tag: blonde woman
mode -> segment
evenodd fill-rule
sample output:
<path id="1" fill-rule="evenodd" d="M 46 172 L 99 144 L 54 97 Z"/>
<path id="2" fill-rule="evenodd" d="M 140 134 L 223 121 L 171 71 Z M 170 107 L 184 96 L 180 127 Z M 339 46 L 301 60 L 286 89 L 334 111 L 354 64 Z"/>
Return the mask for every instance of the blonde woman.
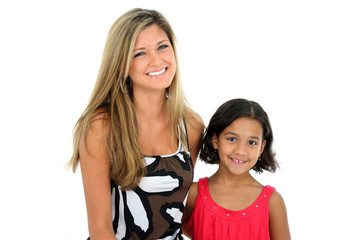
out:
<path id="1" fill-rule="evenodd" d="M 88 105 L 75 126 L 74 133 L 74 151 L 70 163 L 74 171 L 80 162 L 87 209 L 89 230 L 91 240 L 139 239 L 182 239 L 180 227 L 184 206 L 184 202 L 193 179 L 193 170 L 199 149 L 204 127 L 202 120 L 187 104 L 180 81 L 175 45 L 175 36 L 167 20 L 157 10 L 133 9 L 124 14 L 114 23 L 109 32 L 97 81 Z"/>

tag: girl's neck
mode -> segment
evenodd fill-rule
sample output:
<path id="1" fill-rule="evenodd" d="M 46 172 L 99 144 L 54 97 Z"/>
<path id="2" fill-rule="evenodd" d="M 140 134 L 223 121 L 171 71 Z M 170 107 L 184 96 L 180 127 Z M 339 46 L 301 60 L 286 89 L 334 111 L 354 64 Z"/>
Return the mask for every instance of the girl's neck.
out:
<path id="1" fill-rule="evenodd" d="M 256 185 L 260 184 L 257 180 L 253 178 L 249 172 L 245 173 L 241 175 L 235 175 L 227 173 L 221 172 L 219 168 L 210 178 L 212 182 L 213 181 L 225 185 L 231 186 L 232 185 L 237 186 L 244 185 L 242 186 Z"/>

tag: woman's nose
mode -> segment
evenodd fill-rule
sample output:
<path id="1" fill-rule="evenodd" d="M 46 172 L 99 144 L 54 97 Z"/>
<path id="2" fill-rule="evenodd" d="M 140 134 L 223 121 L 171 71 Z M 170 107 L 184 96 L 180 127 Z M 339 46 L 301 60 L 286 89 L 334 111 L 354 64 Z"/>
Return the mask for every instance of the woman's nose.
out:
<path id="1" fill-rule="evenodd" d="M 152 52 L 150 55 L 150 63 L 149 61 L 150 66 L 156 66 L 157 64 L 161 63 L 162 59 L 161 61 L 161 56 L 156 52 Z"/>

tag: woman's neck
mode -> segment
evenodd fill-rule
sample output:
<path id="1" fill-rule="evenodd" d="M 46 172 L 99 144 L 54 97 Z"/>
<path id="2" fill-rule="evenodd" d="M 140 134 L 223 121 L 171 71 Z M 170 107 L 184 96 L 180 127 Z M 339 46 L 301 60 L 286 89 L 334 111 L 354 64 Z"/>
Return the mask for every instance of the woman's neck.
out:
<path id="1" fill-rule="evenodd" d="M 156 121 L 156 120 L 164 118 L 165 115 L 166 117 L 166 102 L 165 91 L 162 95 L 162 93 L 145 94 L 137 93 L 139 94 L 134 94 L 133 99 L 133 101 L 135 108 L 136 115 L 139 121 L 144 121 L 142 120 L 151 121 Z"/>
<path id="2" fill-rule="evenodd" d="M 166 107 L 166 103 L 165 90 L 163 94 L 148 95 L 150 94 L 142 95 L 137 95 L 133 98 L 133 102 L 135 107 L 135 111 L 137 124 L 138 138 L 142 153 L 149 156 L 160 155 L 165 155 L 170 154 L 176 151 L 177 147 L 176 143 L 171 138 L 170 117 Z"/>

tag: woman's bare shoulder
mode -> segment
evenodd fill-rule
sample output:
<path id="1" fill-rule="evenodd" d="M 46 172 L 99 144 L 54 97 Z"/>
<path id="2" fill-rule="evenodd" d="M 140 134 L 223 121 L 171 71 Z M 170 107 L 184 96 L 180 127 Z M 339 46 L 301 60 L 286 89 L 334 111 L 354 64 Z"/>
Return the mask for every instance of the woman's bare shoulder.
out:
<path id="1" fill-rule="evenodd" d="M 94 154 L 100 152 L 105 152 L 104 149 L 107 149 L 107 137 L 109 133 L 110 129 L 110 122 L 108 113 L 104 109 L 100 109 L 95 112 L 90 120 L 88 130 L 84 133 L 82 135 L 80 143 L 80 155 L 84 155 L 84 151 L 88 153 Z"/>
<path id="2" fill-rule="evenodd" d="M 190 146 L 197 146 L 199 143 L 203 135 L 204 129 L 204 124 L 200 116 L 194 112 L 191 113 L 193 114 L 186 114 L 185 117 L 186 124 L 189 138 L 190 144 Z"/>
<path id="3" fill-rule="evenodd" d="M 188 128 L 192 129 L 199 132 L 203 132 L 204 127 L 204 123 L 200 115 L 199 115 L 195 112 L 191 110 L 185 114 L 186 125 L 187 123 Z"/>
<path id="4" fill-rule="evenodd" d="M 187 131 L 189 143 L 189 149 L 192 157 L 193 163 L 194 167 L 196 162 L 196 161 L 199 151 L 201 142 L 203 135 L 204 129 L 204 125 L 201 118 L 199 117 L 194 117 L 194 115 L 186 117 L 185 119 L 187 127 Z"/>

